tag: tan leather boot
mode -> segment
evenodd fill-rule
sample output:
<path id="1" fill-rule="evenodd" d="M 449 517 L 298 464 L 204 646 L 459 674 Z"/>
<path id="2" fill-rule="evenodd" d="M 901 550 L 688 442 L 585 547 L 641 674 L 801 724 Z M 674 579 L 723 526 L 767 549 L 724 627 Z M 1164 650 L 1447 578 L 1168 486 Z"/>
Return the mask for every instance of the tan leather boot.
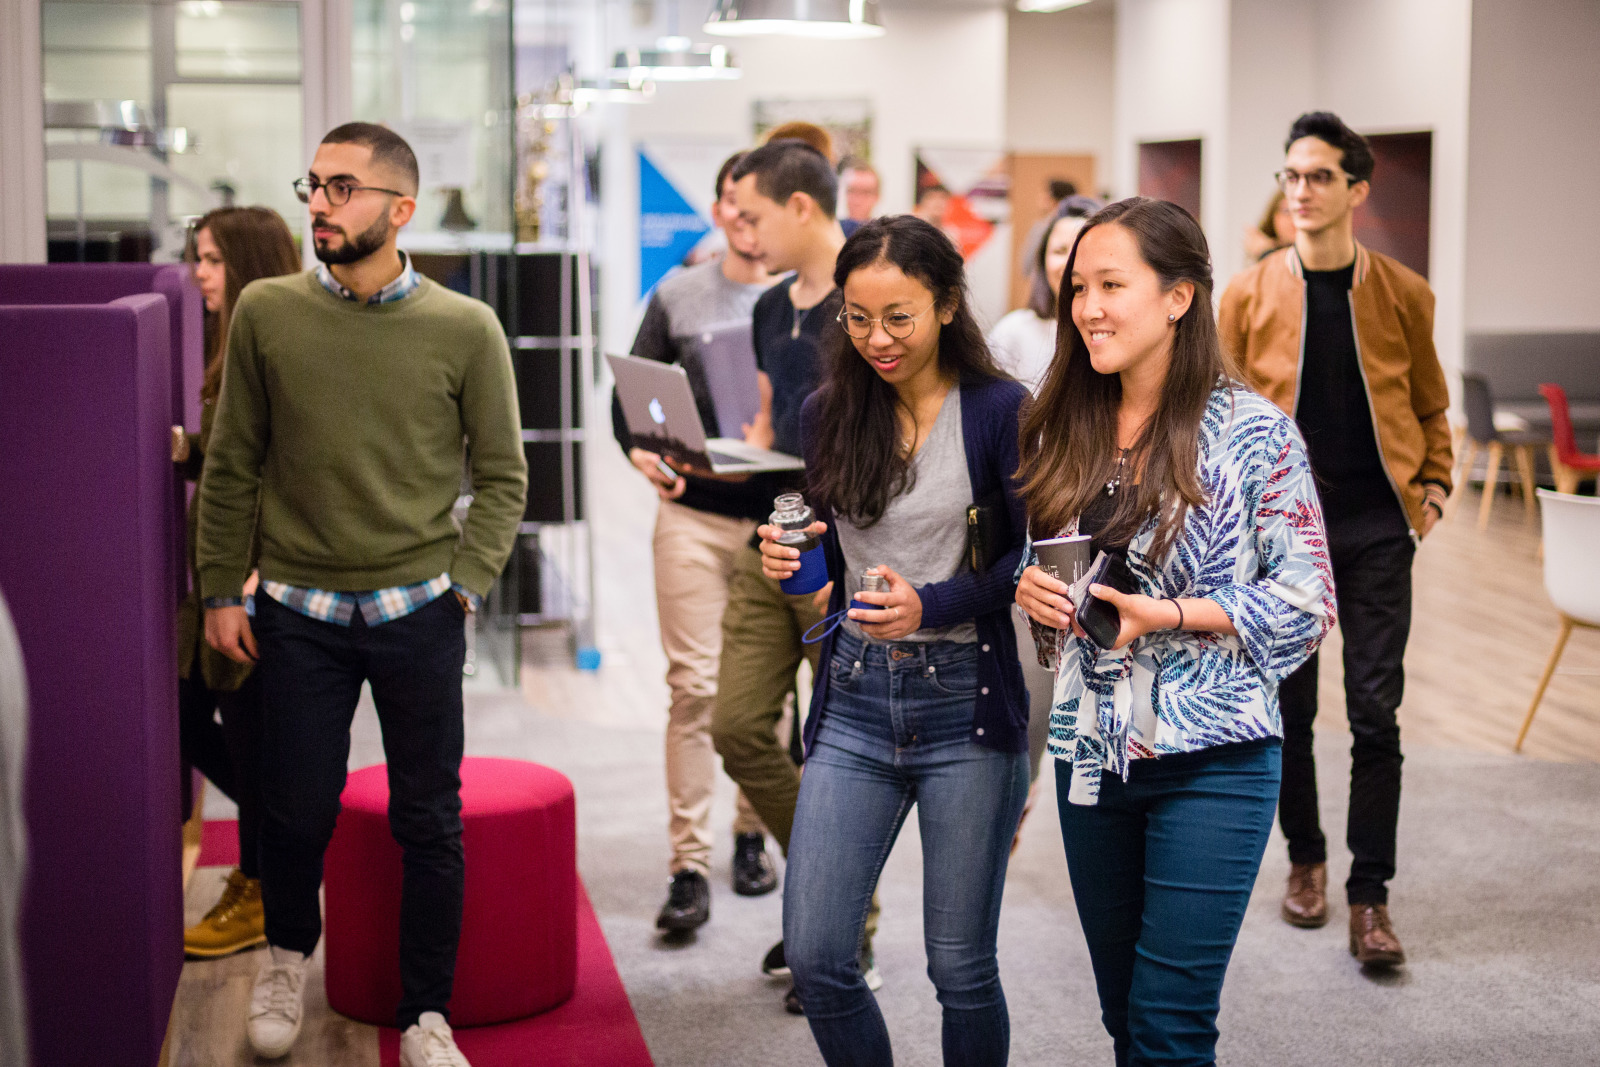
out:
<path id="1" fill-rule="evenodd" d="M 1378 904 L 1350 905 L 1350 952 L 1364 966 L 1392 967 L 1405 963 L 1405 953 L 1393 929 L 1386 905 Z"/>
<path id="2" fill-rule="evenodd" d="M 1303 928 L 1320 928 L 1329 921 L 1326 894 L 1327 871 L 1325 863 L 1306 864 L 1291 864 L 1286 893 L 1281 908 L 1281 917 L 1289 924 Z"/>
<path id="3" fill-rule="evenodd" d="M 185 953 L 190 957 L 213 958 L 229 955 L 265 942 L 263 908 L 259 881 L 245 876 L 236 867 L 228 876 L 222 896 L 201 922 L 185 931 Z"/>

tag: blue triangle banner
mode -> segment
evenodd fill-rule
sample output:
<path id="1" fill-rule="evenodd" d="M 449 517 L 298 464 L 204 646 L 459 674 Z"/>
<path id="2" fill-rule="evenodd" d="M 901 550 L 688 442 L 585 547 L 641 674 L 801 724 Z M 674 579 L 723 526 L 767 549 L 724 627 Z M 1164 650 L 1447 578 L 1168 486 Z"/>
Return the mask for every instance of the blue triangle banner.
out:
<path id="1" fill-rule="evenodd" d="M 662 172 L 653 163 L 641 148 L 638 152 L 639 189 L 640 299 L 644 298 L 666 274 L 682 260 L 710 229 L 710 225 Z"/>

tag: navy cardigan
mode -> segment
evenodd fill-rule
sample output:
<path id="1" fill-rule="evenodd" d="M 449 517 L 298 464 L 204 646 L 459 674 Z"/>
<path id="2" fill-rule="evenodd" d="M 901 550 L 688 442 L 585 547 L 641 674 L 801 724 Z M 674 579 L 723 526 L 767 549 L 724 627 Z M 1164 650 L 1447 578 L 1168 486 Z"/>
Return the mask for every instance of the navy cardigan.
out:
<path id="1" fill-rule="evenodd" d="M 923 606 L 923 627 L 940 627 L 975 619 L 979 648 L 978 677 L 971 736 L 975 743 L 1006 752 L 1026 751 L 1029 706 L 1010 614 L 1015 588 L 1014 574 L 1023 552 L 1026 524 L 1025 506 L 1016 494 L 1015 474 L 1019 465 L 1018 410 L 1028 393 L 1024 386 L 1012 380 L 964 378 L 960 385 L 963 441 L 974 502 L 1003 490 L 1010 527 L 1002 556 L 982 575 L 964 567 L 947 581 L 931 583 L 917 590 Z M 831 632 L 822 642 L 804 741 L 808 753 L 825 709 L 835 637 Z M 829 575 L 834 582 L 828 610 L 830 615 L 845 609 L 844 561 L 831 513 L 817 506 L 817 516 L 829 526 L 823 540 Z M 802 408 L 800 424 L 803 452 L 808 469 L 820 463 L 824 445 L 815 436 L 817 394 L 811 395 Z M 952 515 L 951 521 L 965 523 L 965 515 Z"/>

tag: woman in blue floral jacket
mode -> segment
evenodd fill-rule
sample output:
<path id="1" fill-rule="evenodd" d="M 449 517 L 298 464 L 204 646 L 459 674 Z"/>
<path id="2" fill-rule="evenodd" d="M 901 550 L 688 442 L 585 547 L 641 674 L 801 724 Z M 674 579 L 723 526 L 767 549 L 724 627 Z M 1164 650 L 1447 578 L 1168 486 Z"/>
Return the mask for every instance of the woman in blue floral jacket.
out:
<path id="1" fill-rule="evenodd" d="M 1333 586 L 1319 504 L 1302 439 L 1292 420 L 1233 378 L 1214 324 L 1209 254 L 1201 228 L 1181 207 L 1137 197 L 1112 204 L 1087 222 L 1069 263 L 1057 357 L 1021 428 L 1024 490 L 1034 537 L 1087 533 L 1094 549 L 1124 558 L 1132 592 L 1092 585 L 1090 593 L 1117 608 L 1121 632 L 1103 649 L 1079 627 L 1066 587 L 1038 567 L 1031 546 L 1021 562 L 1017 601 L 1030 615 L 1043 662 L 1057 669 L 1050 736 L 1069 871 L 1117 1064 L 1212 1064 L 1221 985 L 1272 825 L 1281 771 L 1277 683 L 1312 653 L 1335 621 Z"/>

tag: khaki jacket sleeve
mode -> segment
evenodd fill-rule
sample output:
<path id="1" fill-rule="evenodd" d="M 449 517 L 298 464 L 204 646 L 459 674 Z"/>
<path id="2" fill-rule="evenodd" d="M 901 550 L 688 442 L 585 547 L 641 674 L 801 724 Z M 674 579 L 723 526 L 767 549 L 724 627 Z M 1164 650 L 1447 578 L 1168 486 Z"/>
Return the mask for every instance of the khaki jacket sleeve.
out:
<path id="1" fill-rule="evenodd" d="M 1434 314 L 1434 295 L 1426 289 L 1417 298 L 1407 304 L 1404 322 L 1411 359 L 1411 401 L 1414 412 L 1422 428 L 1426 444 L 1426 454 L 1418 474 L 1418 481 L 1438 483 L 1448 495 L 1452 488 L 1453 453 L 1448 418 L 1449 396 L 1447 382 L 1433 342 Z"/>

